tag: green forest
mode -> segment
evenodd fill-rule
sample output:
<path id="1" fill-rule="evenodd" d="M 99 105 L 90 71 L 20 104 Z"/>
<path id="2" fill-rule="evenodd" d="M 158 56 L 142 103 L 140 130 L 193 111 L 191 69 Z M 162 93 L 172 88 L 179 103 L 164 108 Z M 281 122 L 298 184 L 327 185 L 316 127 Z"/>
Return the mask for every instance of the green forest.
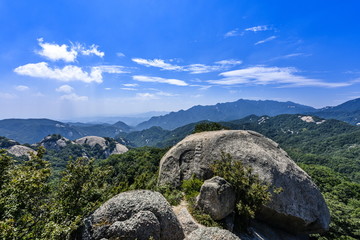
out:
<path id="1" fill-rule="evenodd" d="M 76 237 L 83 218 L 89 214 L 111 197 L 121 192 L 137 189 L 149 189 L 162 192 L 171 204 L 176 204 L 183 196 L 182 192 L 189 188 L 172 189 L 160 188 L 156 186 L 159 164 L 160 160 L 169 148 L 147 147 L 135 147 L 123 154 L 114 154 L 105 159 L 101 149 L 87 149 L 69 145 L 60 152 L 48 151 L 41 147 L 27 160 L 7 155 L 6 150 L 1 150 L 0 161 L 0 239 L 72 239 Z M 360 132 L 358 128 L 337 121 L 333 122 L 328 121 L 330 125 L 298 122 L 298 117 L 280 116 L 274 121 L 262 124 L 258 124 L 260 117 L 250 118 L 245 120 L 226 123 L 202 123 L 188 127 L 191 133 L 212 130 L 246 128 L 256 130 L 278 142 L 300 166 L 309 174 L 320 189 L 330 210 L 331 216 L 330 230 L 323 234 L 312 235 L 313 239 L 360 239 L 360 208 L 359 157 L 360 153 L 359 136 Z M 91 152 L 92 159 L 81 155 L 84 150 Z M 207 219 L 204 223 L 214 224 L 214 221 Z M 296 130 L 299 134 L 290 134 L 290 130 Z M 3 144 L 7 144 L 3 138 Z"/>

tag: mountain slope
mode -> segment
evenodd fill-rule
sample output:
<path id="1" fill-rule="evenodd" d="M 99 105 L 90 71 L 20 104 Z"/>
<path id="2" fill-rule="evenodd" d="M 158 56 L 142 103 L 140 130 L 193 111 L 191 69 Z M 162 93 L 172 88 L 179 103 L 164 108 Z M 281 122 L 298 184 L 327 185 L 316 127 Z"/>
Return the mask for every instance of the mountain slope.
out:
<path id="1" fill-rule="evenodd" d="M 252 114 L 260 116 L 264 115 L 273 116 L 281 114 L 292 114 L 316 111 L 314 108 L 290 102 L 280 102 L 267 100 L 265 101 L 257 101 L 241 99 L 235 102 L 221 103 L 209 106 L 195 106 L 187 110 L 183 110 L 176 112 L 172 112 L 166 115 L 157 117 L 153 117 L 149 120 L 138 125 L 136 128 L 140 130 L 149 128 L 153 126 L 158 126 L 167 130 L 171 130 L 184 125 L 204 120 L 213 121 L 228 121 L 242 118 Z"/>
<path id="2" fill-rule="evenodd" d="M 21 143 L 34 143 L 40 141 L 44 137 L 50 134 L 60 134 L 65 137 L 71 139 L 78 138 L 82 136 L 76 129 L 67 124 L 60 122 L 52 120 L 46 119 L 7 119 L 3 120 L 0 120 L 0 136 L 3 136 L 12 139 Z"/>
<path id="3" fill-rule="evenodd" d="M 354 125 L 359 124 L 360 126 L 360 98 L 358 98 L 346 102 L 337 106 L 333 107 L 328 107 L 321 109 L 318 111 L 311 113 L 314 115 L 328 119 L 331 118 L 347 122 Z"/>
<path id="4" fill-rule="evenodd" d="M 122 122 L 118 122 L 112 125 L 108 124 L 83 124 L 79 123 L 71 124 L 64 123 L 48 119 L 6 119 L 4 120 L 0 120 L 0 135 L 19 142 L 32 144 L 40 141 L 46 136 L 53 134 L 59 134 L 71 140 L 86 136 L 114 137 L 120 133 L 124 131 L 129 131 L 131 128 Z"/>

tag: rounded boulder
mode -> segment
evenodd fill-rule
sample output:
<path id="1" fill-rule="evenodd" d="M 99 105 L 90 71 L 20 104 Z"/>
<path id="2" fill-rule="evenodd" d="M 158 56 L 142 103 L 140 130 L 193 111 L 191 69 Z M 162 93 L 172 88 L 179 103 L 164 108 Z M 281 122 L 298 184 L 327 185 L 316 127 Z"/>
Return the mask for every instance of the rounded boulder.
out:
<path id="1" fill-rule="evenodd" d="M 284 190 L 279 194 L 273 194 L 272 200 L 266 204 L 257 216 L 257 218 L 269 224 L 286 230 L 295 233 L 316 233 L 325 231 L 329 228 L 330 216 L 329 211 L 322 195 L 317 187 L 311 180 L 310 176 L 299 167 L 295 163 L 275 142 L 258 133 L 252 131 L 234 130 L 220 130 L 222 131 L 203 132 L 190 135 L 177 144 L 168 151 L 161 160 L 158 182 L 159 185 L 163 185 L 180 186 L 182 181 L 186 179 L 190 179 L 193 175 L 198 178 L 203 179 L 208 179 L 212 177 L 211 165 L 221 158 L 224 153 L 230 154 L 234 161 L 242 161 L 244 165 L 252 168 L 254 174 L 256 174 L 264 181 L 277 188 L 281 187 Z"/>
<path id="2" fill-rule="evenodd" d="M 135 190 L 118 194 L 103 204 L 92 214 L 84 220 L 84 228 L 82 232 L 82 239 L 92 239 L 97 240 L 104 239 L 147 239 L 151 237 L 162 240 L 180 240 L 185 238 L 183 230 L 179 222 L 170 205 L 160 193 L 147 190 Z"/>

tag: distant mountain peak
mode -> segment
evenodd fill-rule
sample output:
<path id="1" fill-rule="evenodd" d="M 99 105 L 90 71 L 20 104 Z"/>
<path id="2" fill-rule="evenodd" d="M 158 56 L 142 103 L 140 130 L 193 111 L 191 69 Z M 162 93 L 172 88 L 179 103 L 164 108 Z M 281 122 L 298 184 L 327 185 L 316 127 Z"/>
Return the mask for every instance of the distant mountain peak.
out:
<path id="1" fill-rule="evenodd" d="M 272 100 L 252 100 L 240 99 L 234 102 L 218 103 L 214 105 L 205 105 L 207 106 L 197 105 L 185 110 L 181 110 L 177 112 L 172 112 L 163 116 L 152 117 L 151 119 L 142 123 L 136 127 L 140 130 L 149 128 L 153 126 L 159 126 L 164 129 L 171 130 L 187 124 L 204 120 L 213 121 L 228 121 L 242 118 L 252 114 L 260 116 L 264 115 L 275 116 L 281 114 L 292 114 L 310 112 L 315 111 L 315 109 L 311 107 L 291 102 L 280 102 Z"/>

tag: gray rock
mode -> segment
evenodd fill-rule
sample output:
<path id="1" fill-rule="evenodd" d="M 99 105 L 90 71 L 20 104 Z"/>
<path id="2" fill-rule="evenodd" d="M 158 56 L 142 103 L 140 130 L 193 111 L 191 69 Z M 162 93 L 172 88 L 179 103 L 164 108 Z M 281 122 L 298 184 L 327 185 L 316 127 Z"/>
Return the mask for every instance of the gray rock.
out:
<path id="1" fill-rule="evenodd" d="M 188 237 L 187 235 L 186 240 L 242 240 L 234 234 L 227 230 L 218 228 L 216 227 L 203 227 L 193 231 Z"/>
<path id="2" fill-rule="evenodd" d="M 207 179 L 212 177 L 212 172 L 210 167 L 216 160 L 220 160 L 222 153 L 229 153 L 235 161 L 241 161 L 246 165 L 252 167 L 254 173 L 258 175 L 263 180 L 276 187 L 282 187 L 283 192 L 279 194 L 274 194 L 272 199 L 263 209 L 258 215 L 258 218 L 270 224 L 295 233 L 313 233 L 326 231 L 329 227 L 330 217 L 329 211 L 323 198 L 316 185 L 311 181 L 310 177 L 289 158 L 285 151 L 279 148 L 278 144 L 258 133 L 252 131 L 230 130 L 221 130 L 223 131 L 204 132 L 196 134 L 190 135 L 170 149 L 161 160 L 158 184 L 161 185 L 167 184 L 175 186 L 179 186 L 184 179 L 189 179 L 193 175 L 202 179 Z"/>
<path id="3" fill-rule="evenodd" d="M 205 181 L 201 188 L 200 193 L 197 199 L 197 206 L 201 208 L 204 212 L 208 214 L 215 220 L 220 220 L 232 213 L 235 207 L 236 199 L 235 191 L 234 190 L 230 183 L 229 183 L 224 179 L 218 176 L 217 176 Z"/>
<path id="4" fill-rule="evenodd" d="M 255 221 L 253 221 L 249 230 L 252 233 L 248 234 L 244 233 L 240 233 L 238 236 L 243 240 L 308 240 L 309 236 L 306 234 L 292 234 L 287 232 L 280 229 L 274 228 L 267 225 L 263 223 Z"/>
<path id="5" fill-rule="evenodd" d="M 184 234 L 182 228 L 171 207 L 164 197 L 159 193 L 146 190 L 136 190 L 127 192 L 121 193 L 112 198 L 99 207 L 94 213 L 84 220 L 84 224 L 85 226 L 83 230 L 82 239 L 92 239 L 96 240 L 104 238 L 115 239 L 120 234 L 132 234 L 141 237 L 149 236 L 154 233 L 154 239 L 169 240 L 179 240 L 184 238 Z M 116 234 L 110 236 L 111 233 Z M 153 217 L 155 216 L 157 220 Z"/>
<path id="6" fill-rule="evenodd" d="M 50 135 L 46 137 L 45 137 L 39 144 L 47 149 L 58 151 L 70 144 L 74 144 L 74 142 L 64 137 L 59 136 L 61 135 Z"/>
<path id="7" fill-rule="evenodd" d="M 76 140 L 75 141 L 76 144 L 84 145 L 86 144 L 93 148 L 97 145 L 99 145 L 102 149 L 107 157 L 114 154 L 120 154 L 124 153 L 128 151 L 128 148 L 125 146 L 121 144 L 116 142 L 115 144 L 115 148 L 113 149 L 108 148 L 110 147 L 108 142 L 105 138 L 96 136 L 85 136 L 87 137 L 80 138 Z"/>
<path id="8" fill-rule="evenodd" d="M 116 145 L 114 149 L 110 154 L 110 155 L 115 154 L 120 154 L 124 153 L 128 151 L 128 148 L 123 145 L 119 143 L 116 143 Z"/>
<path id="9" fill-rule="evenodd" d="M 192 232 L 200 227 L 201 227 L 201 225 L 197 223 L 193 217 L 192 217 L 187 208 L 187 204 L 186 201 L 182 201 L 178 206 L 174 206 L 173 209 L 173 210 L 177 217 L 183 229 L 184 233 L 186 236 L 190 234 Z"/>
<path id="10" fill-rule="evenodd" d="M 25 156 L 30 157 L 30 153 L 32 153 L 36 154 L 36 151 L 28 147 L 20 145 L 13 145 L 15 146 L 11 146 L 7 151 L 8 153 L 13 155 L 17 157 Z"/>
<path id="11" fill-rule="evenodd" d="M 132 216 L 130 219 L 123 221 L 117 221 L 112 224 L 106 231 L 106 236 L 109 238 L 131 239 L 144 240 L 149 240 L 150 236 L 155 240 L 160 239 L 160 224 L 157 218 L 152 212 L 148 211 L 140 211 Z"/>
<path id="12" fill-rule="evenodd" d="M 82 145 L 86 144 L 90 146 L 90 147 L 94 147 L 98 144 L 103 150 L 106 149 L 107 145 L 106 143 L 106 139 L 102 137 L 94 136 L 87 136 L 75 140 L 75 143 Z"/>

